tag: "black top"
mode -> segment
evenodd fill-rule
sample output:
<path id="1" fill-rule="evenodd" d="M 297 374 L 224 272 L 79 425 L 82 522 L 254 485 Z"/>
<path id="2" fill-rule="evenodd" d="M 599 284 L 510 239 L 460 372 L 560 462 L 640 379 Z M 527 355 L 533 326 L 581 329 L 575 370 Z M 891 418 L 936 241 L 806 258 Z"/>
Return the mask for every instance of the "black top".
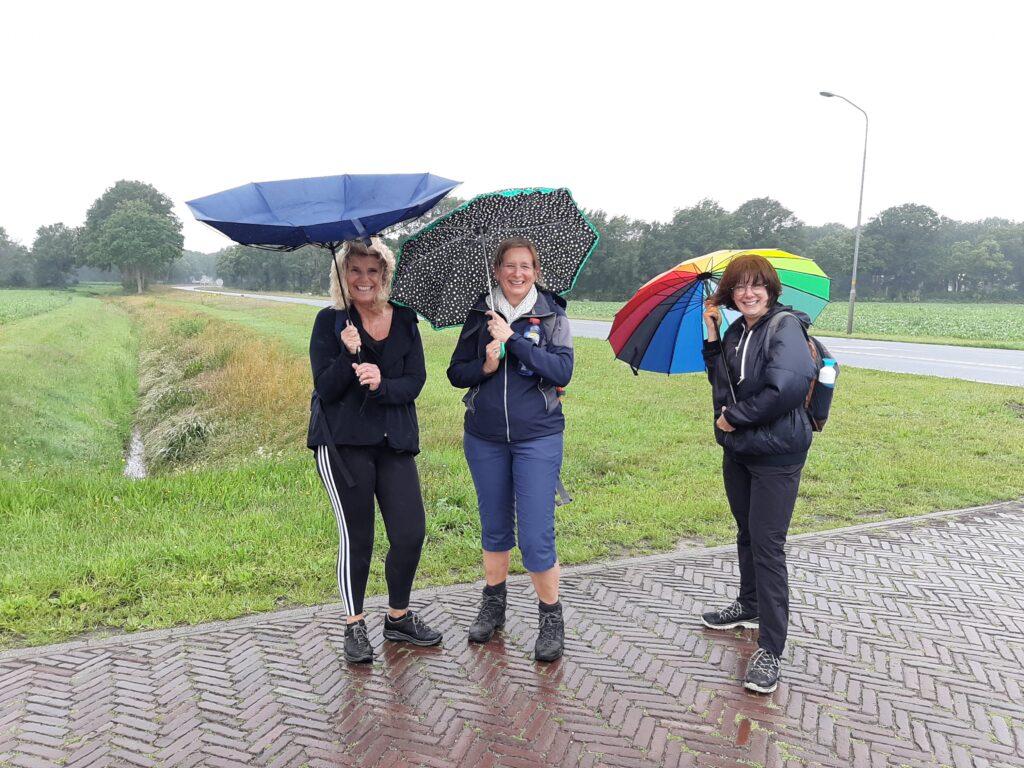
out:
<path id="1" fill-rule="evenodd" d="M 380 340 L 375 339 L 367 334 L 366 337 L 366 347 L 372 352 L 375 359 L 379 359 L 382 357 L 385 343 L 387 341 L 387 337 Z"/>
<path id="2" fill-rule="evenodd" d="M 351 319 L 359 330 L 362 343 L 362 360 L 380 366 L 382 381 L 376 392 L 360 385 L 353 369 L 356 357 L 348 352 L 340 340 L 340 331 L 349 317 L 344 311 L 328 307 L 319 312 L 314 323 L 310 343 L 310 359 L 314 386 L 330 431 L 330 439 L 311 421 L 307 442 L 309 448 L 325 444 L 332 438 L 337 445 L 370 446 L 385 443 L 394 450 L 419 453 L 418 425 L 414 402 L 425 382 L 426 374 L 423 350 L 415 313 L 407 308 L 394 305 L 391 329 L 385 343 L 375 341 L 365 331 L 355 309 L 351 308 Z"/>

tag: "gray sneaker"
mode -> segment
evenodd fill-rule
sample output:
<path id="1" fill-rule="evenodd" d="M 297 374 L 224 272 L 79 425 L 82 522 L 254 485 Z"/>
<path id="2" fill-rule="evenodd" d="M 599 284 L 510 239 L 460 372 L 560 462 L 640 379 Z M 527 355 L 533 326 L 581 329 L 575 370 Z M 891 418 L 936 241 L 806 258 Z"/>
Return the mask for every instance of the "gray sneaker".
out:
<path id="1" fill-rule="evenodd" d="M 758 648 L 748 662 L 744 682 L 744 688 L 760 693 L 770 693 L 776 690 L 780 676 L 781 668 L 781 658 L 762 648 Z"/>
<path id="2" fill-rule="evenodd" d="M 738 601 L 734 601 L 732 604 L 718 611 L 710 611 L 702 614 L 702 623 L 707 627 L 712 629 L 725 630 L 737 628 L 759 629 L 759 618 L 757 612 L 751 611 L 742 606 Z"/>

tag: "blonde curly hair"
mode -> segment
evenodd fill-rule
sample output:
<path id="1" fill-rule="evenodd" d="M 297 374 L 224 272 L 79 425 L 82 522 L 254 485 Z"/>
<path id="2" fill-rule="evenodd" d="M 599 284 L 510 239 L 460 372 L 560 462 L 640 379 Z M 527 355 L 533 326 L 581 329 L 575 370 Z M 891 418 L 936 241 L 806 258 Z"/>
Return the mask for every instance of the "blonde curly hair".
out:
<path id="1" fill-rule="evenodd" d="M 338 274 L 345 275 L 350 256 L 371 256 L 377 258 L 381 268 L 380 289 L 376 298 L 376 303 L 386 302 L 390 296 L 391 286 L 396 264 L 395 256 L 380 237 L 373 236 L 369 245 L 361 240 L 346 241 L 335 256 L 337 270 L 333 263 L 330 268 L 330 295 L 334 309 L 345 309 L 347 303 L 352 302 L 346 280 L 339 283 Z"/>

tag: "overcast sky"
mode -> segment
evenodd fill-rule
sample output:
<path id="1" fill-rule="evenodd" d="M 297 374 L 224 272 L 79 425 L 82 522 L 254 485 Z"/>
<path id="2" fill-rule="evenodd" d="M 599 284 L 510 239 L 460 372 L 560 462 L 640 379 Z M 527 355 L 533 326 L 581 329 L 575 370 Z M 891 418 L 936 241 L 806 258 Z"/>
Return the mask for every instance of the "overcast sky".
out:
<path id="1" fill-rule="evenodd" d="M 904 201 L 922 203 L 960 221 L 995 216 L 1024 220 L 1024 101 L 1021 97 L 1023 11 L 1021 4 L 988 2 L 722 3 L 694 9 L 690 3 L 474 2 L 222 2 L 108 3 L 6 3 L 1 11 L 0 226 L 28 245 L 37 227 L 57 221 L 78 226 L 91 202 L 119 178 L 147 181 L 173 199 L 189 248 L 211 252 L 229 244 L 225 237 L 195 222 L 182 201 L 251 181 L 343 173 L 430 172 L 463 181 L 460 197 L 511 186 L 569 186 L 582 206 L 659 221 L 707 196 L 731 209 L 752 196 L 776 197 L 808 223 L 855 223 L 864 123 L 859 111 L 818 91 L 838 92 L 866 109 L 871 118 L 864 219 Z"/>

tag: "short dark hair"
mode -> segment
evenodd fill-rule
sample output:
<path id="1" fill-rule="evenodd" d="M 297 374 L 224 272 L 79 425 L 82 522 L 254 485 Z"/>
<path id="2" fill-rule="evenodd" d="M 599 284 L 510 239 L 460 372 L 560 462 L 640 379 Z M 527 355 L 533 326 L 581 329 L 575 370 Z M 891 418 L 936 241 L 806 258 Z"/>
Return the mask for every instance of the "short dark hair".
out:
<path id="1" fill-rule="evenodd" d="M 715 292 L 710 299 L 714 304 L 739 311 L 733 299 L 733 290 L 738 286 L 748 284 L 765 286 L 767 290 L 769 307 L 775 306 L 782 291 L 782 286 L 777 272 L 767 259 L 757 254 L 741 254 L 731 260 L 723 273 Z"/>

